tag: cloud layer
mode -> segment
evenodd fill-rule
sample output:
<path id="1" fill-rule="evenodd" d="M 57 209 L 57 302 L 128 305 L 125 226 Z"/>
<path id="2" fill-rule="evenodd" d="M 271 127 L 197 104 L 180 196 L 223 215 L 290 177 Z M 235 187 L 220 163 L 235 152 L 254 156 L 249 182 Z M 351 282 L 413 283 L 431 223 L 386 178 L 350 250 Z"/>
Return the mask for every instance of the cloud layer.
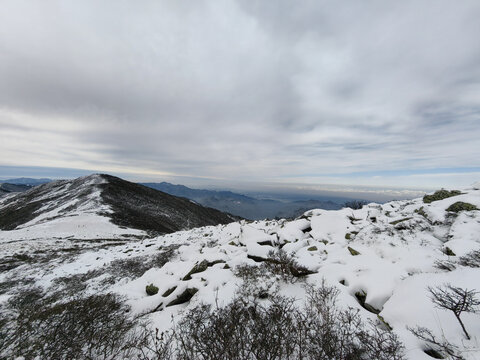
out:
<path id="1" fill-rule="evenodd" d="M 380 1 L 307 1 L 294 4 L 288 1 L 146 1 L 141 3 L 124 1 L 12 1 L 3 1 L 0 16 L 0 165 L 46 166 L 90 169 L 164 176 L 182 176 L 240 181 L 325 181 L 344 178 L 352 182 L 360 180 L 347 174 L 410 170 L 416 174 L 434 169 L 472 168 L 472 177 L 480 166 L 480 43 L 480 4 L 477 0 L 457 2 L 436 0 L 390 2 Z"/>

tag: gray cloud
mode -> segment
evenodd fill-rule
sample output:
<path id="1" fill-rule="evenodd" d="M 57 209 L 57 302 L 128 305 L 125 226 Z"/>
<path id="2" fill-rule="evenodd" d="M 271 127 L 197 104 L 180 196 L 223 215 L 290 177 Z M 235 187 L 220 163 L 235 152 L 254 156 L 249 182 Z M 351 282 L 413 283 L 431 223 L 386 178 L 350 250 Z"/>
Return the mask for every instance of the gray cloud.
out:
<path id="1" fill-rule="evenodd" d="M 41 1 L 3 1 L 0 17 L 0 139 L 3 165 L 56 166 L 103 169 L 107 171 L 157 172 L 171 175 L 257 181 L 287 179 L 294 177 L 326 181 L 324 174 L 392 170 L 479 167 L 480 95 L 480 21 L 480 6 L 477 0 L 457 2 L 433 0 L 392 2 L 378 1 L 307 1 L 295 4 L 285 1 L 147 1 L 140 3 L 124 1 Z"/>

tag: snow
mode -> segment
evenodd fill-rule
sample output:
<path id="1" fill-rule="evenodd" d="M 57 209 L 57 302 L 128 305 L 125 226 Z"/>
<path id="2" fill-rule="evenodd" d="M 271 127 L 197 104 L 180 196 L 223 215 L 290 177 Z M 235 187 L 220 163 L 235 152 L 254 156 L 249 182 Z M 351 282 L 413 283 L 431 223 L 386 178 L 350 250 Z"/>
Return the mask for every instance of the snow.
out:
<path id="1" fill-rule="evenodd" d="M 42 185 L 40 195 L 35 198 L 36 202 L 46 200 L 41 208 L 35 211 L 36 217 L 13 230 L 7 231 L 0 230 L 0 243 L 23 240 L 58 238 L 66 238 L 73 237 L 77 239 L 112 239 L 131 236 L 146 236 L 145 232 L 134 229 L 122 228 L 112 223 L 109 218 L 102 215 L 113 212 L 109 206 L 103 203 L 101 196 L 101 189 L 97 186 L 108 182 L 105 178 L 98 174 L 94 174 L 76 179 L 72 181 L 57 181 Z"/>
<path id="2" fill-rule="evenodd" d="M 23 240 L 27 241 L 35 239 L 64 238 L 73 237 L 77 239 L 103 239 L 107 238 L 111 239 L 128 237 L 132 236 L 145 236 L 145 232 L 134 229 L 124 229 L 110 222 L 109 218 L 95 214 L 83 213 L 84 214 L 65 216 L 50 220 L 46 222 L 34 223 L 28 226 L 23 226 L 14 230 L 8 231 L 0 231 L 0 243 Z"/>
<path id="3" fill-rule="evenodd" d="M 480 207 L 480 190 L 473 186 L 461 195 L 427 204 L 420 199 L 405 201 L 395 201 L 384 205 L 370 204 L 360 210 L 344 209 L 336 211 L 310 210 L 297 220 L 241 222 L 224 225 L 205 227 L 142 240 L 130 241 L 123 245 L 85 251 L 69 261 L 56 264 L 44 270 L 22 265 L 23 276 L 34 277 L 39 284 L 47 288 L 55 278 L 100 269 L 115 260 L 154 256 L 164 247 L 176 245 L 175 255 L 162 267 L 153 267 L 137 278 L 124 278 L 105 288 L 100 288 L 98 280 L 89 283 L 89 291 L 112 291 L 125 296 L 134 314 L 142 314 L 161 330 L 169 329 L 172 319 L 178 320 L 184 310 L 203 302 L 224 305 L 232 299 L 242 282 L 235 274 L 234 268 L 242 264 L 257 265 L 249 256 L 267 258 L 270 251 L 281 248 L 296 259 L 297 263 L 317 272 L 308 276 L 307 282 L 319 285 L 323 279 L 340 290 L 339 305 L 358 308 L 362 317 L 375 320 L 377 316 L 363 308 L 354 296 L 358 292 L 366 292 L 366 303 L 381 311 L 380 315 L 390 324 L 405 346 L 407 360 L 432 359 L 423 352 L 425 345 L 408 331 L 407 327 L 423 326 L 429 328 L 439 339 L 443 336 L 462 350 L 466 360 L 480 359 L 480 314 L 461 314 L 465 324 L 473 338 L 467 341 L 453 313 L 433 307 L 427 288 L 448 283 L 465 288 L 480 290 L 480 269 L 460 266 L 449 272 L 435 268 L 436 261 L 453 259 L 480 248 L 480 211 L 461 212 L 455 216 L 444 210 L 455 201 L 465 201 Z M 30 239 L 44 239 L 29 246 L 31 250 L 46 243 L 49 235 L 64 239 L 73 236 L 77 239 L 121 237 L 123 233 L 142 235 L 140 231 L 119 228 L 100 216 L 86 212 L 47 221 L 43 218 L 20 229 L 0 232 L 1 256 L 23 250 L 22 245 Z M 300 299 L 305 296 L 301 284 L 288 284 L 272 278 L 280 288 L 280 292 Z M 164 307 L 187 288 L 199 289 L 189 303 L 168 307 Z M 204 271 L 192 275 L 190 280 L 182 280 L 195 265 L 205 260 L 209 262 L 223 261 L 210 266 Z M 158 295 L 148 296 L 144 287 L 151 283 L 159 287 Z M 446 256 L 443 251 L 448 246 L 457 256 Z M 176 286 L 175 291 L 165 298 L 161 294 Z M 347 247 L 358 251 L 359 255 L 352 255 Z"/>

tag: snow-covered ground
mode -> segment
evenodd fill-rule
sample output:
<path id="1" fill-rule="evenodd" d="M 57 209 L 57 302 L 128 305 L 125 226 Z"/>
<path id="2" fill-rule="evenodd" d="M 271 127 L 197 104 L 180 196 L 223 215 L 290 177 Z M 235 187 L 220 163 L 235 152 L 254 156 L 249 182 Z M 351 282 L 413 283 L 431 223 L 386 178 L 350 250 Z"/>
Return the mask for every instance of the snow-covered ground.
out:
<path id="1" fill-rule="evenodd" d="M 114 292 L 124 296 L 135 314 L 142 314 L 161 330 L 171 327 L 171 317 L 178 319 L 183 311 L 202 302 L 224 304 L 230 301 L 243 281 L 235 275 L 235 268 L 242 264 L 259 265 L 259 258 L 267 258 L 270 251 L 276 251 L 280 248 L 295 258 L 297 263 L 316 273 L 307 276 L 306 282 L 319 285 L 323 279 L 340 290 L 338 305 L 358 308 L 362 317 L 378 321 L 378 315 L 367 310 L 360 304 L 355 294 L 365 292 L 367 304 L 380 311 L 379 315 L 391 326 L 405 346 L 405 358 L 415 360 L 432 358 L 423 352 L 426 344 L 411 334 L 406 327 L 425 326 L 440 339 L 445 339 L 459 348 L 464 359 L 480 359 L 480 314 L 462 313 L 462 319 L 472 338 L 467 340 L 452 312 L 434 307 L 427 287 L 449 283 L 459 287 L 480 290 L 480 268 L 464 266 L 457 261 L 460 257 L 480 249 L 480 210 L 462 211 L 457 214 L 445 211 L 449 206 L 458 201 L 467 202 L 480 208 L 480 191 L 476 186 L 465 190 L 459 195 L 427 204 L 421 199 L 391 202 L 383 205 L 369 204 L 360 210 L 344 209 L 336 211 L 311 210 L 295 221 L 271 221 L 239 222 L 211 227 L 206 227 L 110 246 L 100 246 L 90 249 L 83 243 L 79 250 L 65 259 L 55 258 L 46 266 L 27 263 L 0 274 L 0 282 L 22 277 L 32 279 L 39 285 L 47 289 L 54 284 L 55 279 L 107 268 L 112 262 L 124 259 L 149 259 L 165 249 L 174 246 L 174 254 L 167 263 L 160 267 L 154 266 L 139 276 L 118 276 L 114 284 L 101 281 L 105 275 L 88 278 L 86 293 Z M 110 231 L 101 220 L 94 227 L 88 219 L 62 218 L 62 223 L 45 222 L 9 232 L 0 232 L 0 257 L 15 254 L 30 254 L 49 245 L 43 227 L 48 228 L 48 234 L 72 245 L 74 240 L 65 239 L 87 222 L 89 228 L 102 233 Z M 301 299 L 305 296 L 302 283 L 287 283 L 277 280 L 281 293 Z M 199 290 L 188 303 L 168 307 L 164 306 L 188 288 L 195 288 Z M 191 275 L 190 279 L 184 279 L 190 270 L 203 261 L 209 262 L 205 270 Z M 158 294 L 151 296 L 146 295 L 145 286 L 152 283 L 159 288 Z M 439 261 L 447 261 L 455 267 L 450 271 L 441 269 L 435 264 Z M 0 302 L 5 301 L 14 293 L 13 289 L 0 296 Z M 162 296 L 166 291 L 176 287 L 169 296 Z M 90 237 L 90 232 L 85 236 L 74 235 L 76 239 Z M 130 229 L 122 229 L 125 233 L 136 234 Z M 446 255 L 447 247 L 456 255 Z M 40 241 L 15 241 L 30 238 Z"/>
<path id="2" fill-rule="evenodd" d="M 99 185 L 107 182 L 101 175 L 90 175 L 71 181 L 58 181 L 42 185 L 39 195 L 34 198 L 35 203 L 44 201 L 43 206 L 35 211 L 33 219 L 18 226 L 14 230 L 6 231 L 0 230 L 0 244 L 16 242 L 24 240 L 40 240 L 73 238 L 78 239 L 108 239 L 127 238 L 133 236 L 141 237 L 147 235 L 143 231 L 132 229 L 126 229 L 113 224 L 110 219 L 104 215 L 113 212 L 102 200 Z M 13 194 L 0 200 L 0 208 L 10 198 L 19 199 Z M 28 196 L 28 193 L 23 193 L 22 196 Z M 39 189 L 35 187 L 32 191 Z M 32 244 L 23 244 L 27 246 Z"/>

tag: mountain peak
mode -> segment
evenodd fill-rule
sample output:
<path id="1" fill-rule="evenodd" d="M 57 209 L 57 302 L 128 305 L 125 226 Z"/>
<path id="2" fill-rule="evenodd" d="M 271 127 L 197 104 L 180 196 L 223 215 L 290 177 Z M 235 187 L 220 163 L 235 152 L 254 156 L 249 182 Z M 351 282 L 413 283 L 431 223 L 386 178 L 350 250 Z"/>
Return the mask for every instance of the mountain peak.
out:
<path id="1" fill-rule="evenodd" d="M 90 220 L 94 217 L 101 217 L 118 227 L 137 229 L 144 231 L 159 233 L 169 233 L 201 226 L 214 225 L 231 222 L 234 218 L 217 210 L 203 207 L 183 198 L 179 198 L 165 193 L 106 174 L 93 174 L 70 180 L 58 180 L 35 187 L 26 192 L 15 195 L 6 199 L 0 203 L 0 229 L 9 230 L 47 225 L 53 221 L 63 224 L 73 218 L 77 220 L 83 218 Z"/>

